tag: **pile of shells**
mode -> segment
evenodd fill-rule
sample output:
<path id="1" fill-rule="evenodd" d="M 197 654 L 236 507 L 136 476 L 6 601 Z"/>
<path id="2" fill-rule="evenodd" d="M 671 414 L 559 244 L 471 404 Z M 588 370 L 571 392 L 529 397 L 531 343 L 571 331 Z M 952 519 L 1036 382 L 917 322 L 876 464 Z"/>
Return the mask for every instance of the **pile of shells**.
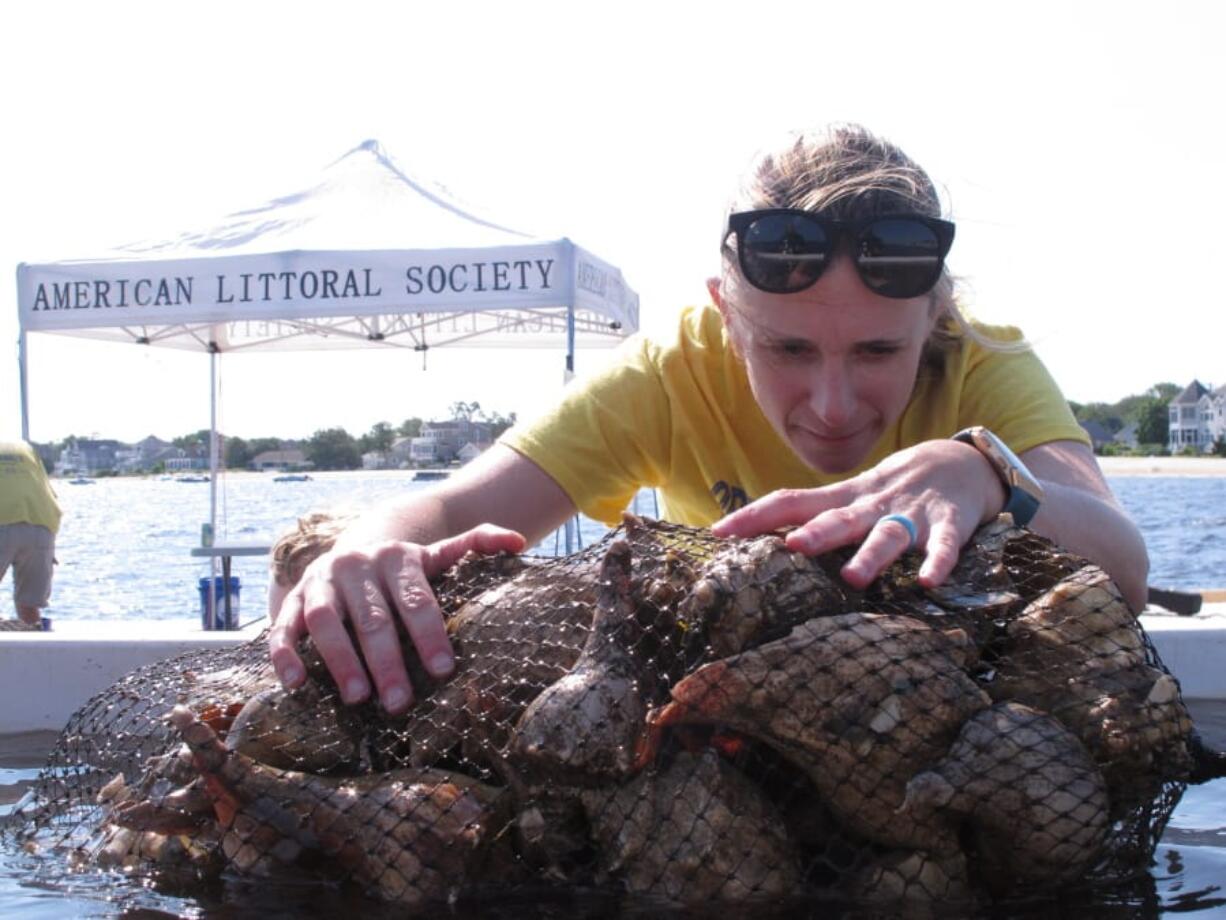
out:
<path id="1" fill-rule="evenodd" d="M 309 639 L 302 644 L 310 679 L 291 693 L 273 679 L 262 639 L 239 651 L 201 654 L 135 673 L 73 717 L 25 815 L 27 845 L 103 866 L 348 881 L 381 900 L 419 908 L 458 897 L 525 886 L 594 887 L 679 905 L 814 895 L 884 902 L 985 904 L 1016 893 L 1070 885 L 1131 860 L 1143 869 L 1161 819 L 1151 805 L 1192 770 L 1197 742 L 1175 679 L 1164 669 L 1116 588 L 1101 570 L 1002 518 L 977 532 L 948 583 L 928 591 L 915 580 L 916 559 L 905 557 L 865 592 L 850 591 L 836 575 L 845 554 L 808 558 L 788 551 L 777 534 L 739 541 L 629 516 L 605 541 L 562 560 L 511 556 L 467 557 L 434 584 L 459 658 L 456 674 L 444 684 L 430 681 L 406 638 L 403 646 L 419 704 L 395 718 L 373 703 L 345 707 Z"/>

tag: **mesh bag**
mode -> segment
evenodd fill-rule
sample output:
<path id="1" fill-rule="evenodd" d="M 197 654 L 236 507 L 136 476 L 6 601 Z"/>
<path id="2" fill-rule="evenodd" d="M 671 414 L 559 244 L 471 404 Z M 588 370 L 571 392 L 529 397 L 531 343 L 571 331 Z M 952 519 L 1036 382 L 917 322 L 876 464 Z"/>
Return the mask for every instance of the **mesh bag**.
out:
<path id="1" fill-rule="evenodd" d="M 1180 692 L 1117 590 L 1100 569 L 1002 518 L 977 532 L 947 583 L 931 591 L 917 583 L 918 557 L 905 556 L 864 592 L 851 591 L 836 575 L 848 551 L 810 558 L 787 551 L 779 535 L 717 541 L 708 532 L 629 517 L 602 541 L 568 558 L 467 557 L 434 582 L 457 656 L 457 672 L 444 684 L 431 681 L 407 640 L 402 644 L 419 704 L 398 718 L 373 703 L 345 707 L 309 639 L 301 643 L 309 680 L 298 691 L 284 692 L 270 670 L 264 637 L 240 648 L 187 654 L 135 671 L 75 713 L 10 832 L 46 857 L 129 871 L 344 883 L 397 907 L 419 910 L 450 900 L 529 892 L 598 891 L 661 906 L 822 898 L 865 904 L 982 906 L 1086 885 L 1117 884 L 1145 873 L 1166 820 L 1198 763 L 1198 742 Z"/>

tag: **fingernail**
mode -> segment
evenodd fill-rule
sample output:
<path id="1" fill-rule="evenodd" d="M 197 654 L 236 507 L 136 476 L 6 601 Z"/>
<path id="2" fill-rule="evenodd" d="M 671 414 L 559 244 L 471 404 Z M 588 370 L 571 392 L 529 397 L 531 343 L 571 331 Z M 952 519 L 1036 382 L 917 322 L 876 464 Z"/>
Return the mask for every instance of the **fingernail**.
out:
<path id="1" fill-rule="evenodd" d="M 452 656 L 447 653 L 439 653 L 432 658 L 430 662 L 430 669 L 433 674 L 439 676 L 444 676 L 450 673 L 455 665 Z"/>
<path id="2" fill-rule="evenodd" d="M 804 554 L 812 551 L 815 545 L 815 541 L 811 536 L 800 534 L 789 534 L 784 538 L 785 545 L 789 550 Z"/>
<path id="3" fill-rule="evenodd" d="M 367 687 L 365 682 L 359 678 L 352 678 L 346 683 L 345 688 L 344 695 L 346 703 L 354 703 L 361 702 L 365 697 L 367 693 Z"/>
<path id="4" fill-rule="evenodd" d="M 409 699 L 407 691 L 402 686 L 393 686 L 387 690 L 384 696 L 384 707 L 390 712 L 398 712 L 406 707 Z"/>
<path id="5" fill-rule="evenodd" d="M 297 688 L 304 678 L 304 674 L 300 668 L 296 666 L 289 666 L 284 669 L 282 679 L 282 683 L 285 689 L 290 690 Z"/>

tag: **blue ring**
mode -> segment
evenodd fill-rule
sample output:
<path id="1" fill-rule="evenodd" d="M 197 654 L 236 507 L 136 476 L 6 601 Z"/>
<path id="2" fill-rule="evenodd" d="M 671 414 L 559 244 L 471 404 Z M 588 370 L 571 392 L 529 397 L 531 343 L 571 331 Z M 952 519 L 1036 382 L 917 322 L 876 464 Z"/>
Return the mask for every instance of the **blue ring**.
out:
<path id="1" fill-rule="evenodd" d="M 908 533 L 909 541 L 905 551 L 908 551 L 914 548 L 918 539 L 918 531 L 914 522 L 906 516 L 901 514 L 889 514 L 878 519 L 877 524 L 893 521 L 902 525 Z"/>

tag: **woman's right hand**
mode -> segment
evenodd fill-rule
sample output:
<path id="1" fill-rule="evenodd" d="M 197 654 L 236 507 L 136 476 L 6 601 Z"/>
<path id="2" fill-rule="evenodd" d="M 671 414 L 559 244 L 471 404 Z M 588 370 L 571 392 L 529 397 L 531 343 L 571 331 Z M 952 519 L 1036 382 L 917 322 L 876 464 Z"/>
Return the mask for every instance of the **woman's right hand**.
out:
<path id="1" fill-rule="evenodd" d="M 372 679 L 383 707 L 391 714 L 403 713 L 413 702 L 413 691 L 400 649 L 396 618 L 404 624 L 427 672 L 438 680 L 448 677 L 454 668 L 454 656 L 441 613 L 429 582 L 468 553 L 522 552 L 527 542 L 520 533 L 485 523 L 462 534 L 427 545 L 390 541 L 360 548 L 335 547 L 310 564 L 297 584 L 285 597 L 269 636 L 270 657 L 279 679 L 288 690 L 302 685 L 307 672 L 295 648 L 302 637 L 309 633 L 347 704 L 356 704 L 369 698 Z M 343 622 L 351 619 L 359 645 L 355 649 Z"/>

